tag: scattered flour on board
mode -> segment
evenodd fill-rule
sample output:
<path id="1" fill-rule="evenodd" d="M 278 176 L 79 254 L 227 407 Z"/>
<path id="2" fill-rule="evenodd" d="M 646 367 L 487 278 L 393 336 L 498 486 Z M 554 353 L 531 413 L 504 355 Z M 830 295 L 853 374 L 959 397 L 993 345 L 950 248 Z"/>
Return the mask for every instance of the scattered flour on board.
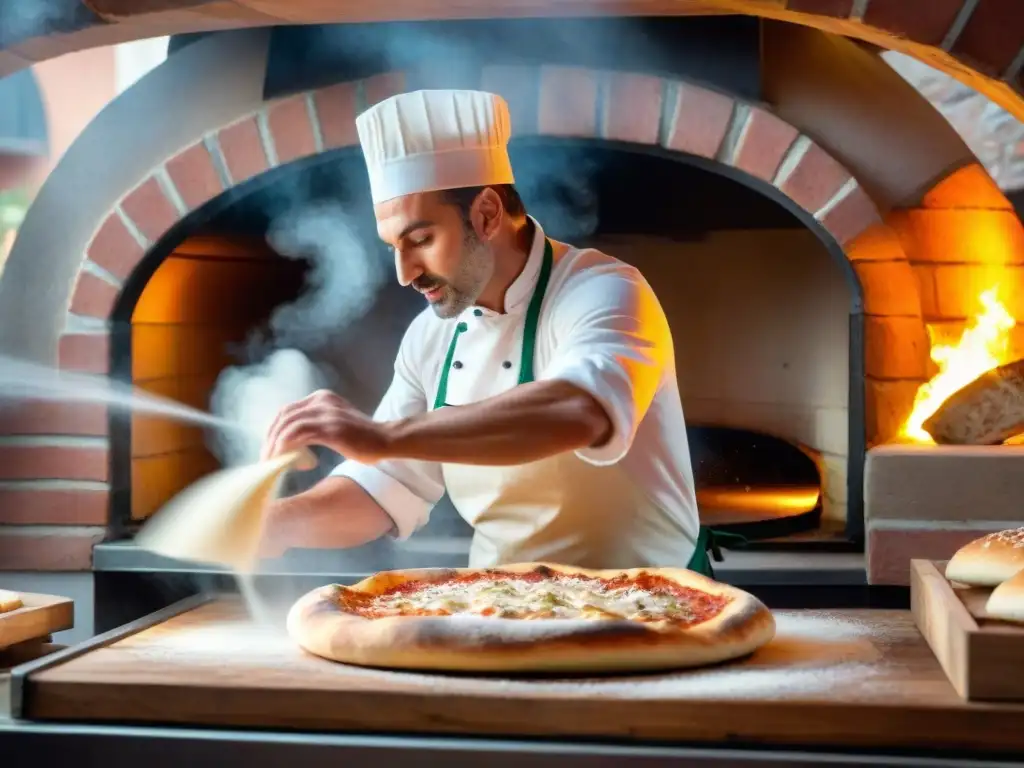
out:
<path id="1" fill-rule="evenodd" d="M 813 697 L 835 690 L 869 689 L 876 695 L 885 695 L 884 668 L 877 643 L 886 640 L 867 624 L 826 612 L 776 612 L 777 631 L 774 640 L 749 658 L 720 666 L 662 673 L 575 678 L 555 677 L 540 678 L 452 675 L 370 669 L 322 661 L 300 651 L 281 628 L 240 624 L 236 621 L 217 621 L 172 631 L 149 630 L 144 642 L 141 637 L 121 641 L 124 650 L 135 655 L 197 667 L 228 666 L 274 668 L 280 676 L 338 676 L 371 688 L 377 680 L 383 685 L 397 685 L 407 690 L 449 691 L 485 695 L 528 695 L 538 693 L 572 696 L 607 696 L 638 699 L 790 698 Z"/>
<path id="2" fill-rule="evenodd" d="M 470 677 L 384 671 L 346 667 L 344 674 L 396 682 L 400 678 L 406 685 L 419 683 L 432 689 L 496 695 L 536 693 L 619 697 L 640 699 L 679 698 L 770 698 L 820 694 L 839 688 L 864 685 L 885 672 L 879 663 L 880 653 L 870 638 L 874 634 L 869 625 L 821 612 L 811 615 L 776 613 L 777 630 L 775 639 L 749 659 L 720 666 L 673 672 L 599 678 L 500 679 L 492 677 Z"/>

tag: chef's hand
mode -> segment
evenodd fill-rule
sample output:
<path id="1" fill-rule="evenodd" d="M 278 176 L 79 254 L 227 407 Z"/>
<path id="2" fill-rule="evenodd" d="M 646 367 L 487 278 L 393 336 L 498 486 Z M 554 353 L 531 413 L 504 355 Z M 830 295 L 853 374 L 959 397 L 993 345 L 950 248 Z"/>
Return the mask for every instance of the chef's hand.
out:
<path id="1" fill-rule="evenodd" d="M 262 456 L 264 460 L 311 445 L 323 445 L 347 458 L 370 464 L 384 458 L 386 442 L 383 424 L 374 421 L 339 396 L 327 390 L 320 390 L 301 400 L 284 407 L 279 413 L 269 430 L 263 446 Z"/>

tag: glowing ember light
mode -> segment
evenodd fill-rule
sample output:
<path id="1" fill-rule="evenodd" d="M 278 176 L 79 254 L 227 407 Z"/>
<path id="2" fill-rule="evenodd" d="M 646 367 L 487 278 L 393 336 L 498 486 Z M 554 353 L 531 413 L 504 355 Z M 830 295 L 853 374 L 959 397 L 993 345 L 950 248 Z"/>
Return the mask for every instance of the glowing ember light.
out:
<path id="1" fill-rule="evenodd" d="M 992 288 L 980 294 L 979 299 L 984 310 L 969 321 L 956 345 L 936 344 L 934 327 L 927 326 L 931 342 L 931 357 L 940 370 L 932 379 L 918 389 L 912 411 L 901 431 L 902 438 L 921 443 L 934 443 L 922 425 L 950 396 L 986 372 L 1008 361 L 1009 333 L 1017 323 L 997 297 L 998 288 Z"/>

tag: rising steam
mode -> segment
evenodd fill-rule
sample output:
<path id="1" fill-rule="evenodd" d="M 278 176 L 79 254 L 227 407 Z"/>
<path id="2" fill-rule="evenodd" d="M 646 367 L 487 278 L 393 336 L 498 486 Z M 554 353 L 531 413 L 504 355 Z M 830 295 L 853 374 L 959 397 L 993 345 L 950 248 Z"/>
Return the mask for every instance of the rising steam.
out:
<path id="1" fill-rule="evenodd" d="M 264 435 L 282 407 L 323 388 L 349 385 L 341 394 L 352 399 L 349 388 L 362 389 L 364 382 L 353 381 L 350 374 L 384 353 L 392 317 L 365 324 L 374 336 L 351 336 L 352 325 L 365 319 L 379 298 L 392 269 L 363 219 L 372 216 L 367 206 L 345 206 L 335 201 L 313 201 L 299 180 L 293 187 L 278 190 L 267 241 L 282 257 L 309 261 L 306 290 L 297 301 L 277 308 L 265 327 L 252 332 L 238 355 L 241 364 L 225 369 L 216 381 L 211 398 L 211 411 L 218 417 L 246 425 L 249 436 L 221 434 L 212 437 L 211 449 L 226 467 L 257 461 Z M 597 163 L 591 158 L 534 148 L 512 153 L 517 187 L 529 210 L 553 238 L 579 243 L 594 234 L 598 226 Z M 331 351 L 347 335 L 353 343 L 347 343 L 343 360 L 332 359 Z M 366 406 L 372 410 L 383 391 L 377 392 Z"/>
<path id="2" fill-rule="evenodd" d="M 375 248 L 361 238 L 351 216 L 337 203 L 320 201 L 297 206 L 275 219 L 268 234 L 268 242 L 285 258 L 308 260 L 307 290 L 296 302 L 278 307 L 269 320 L 268 329 L 252 333 L 243 353 L 244 364 L 224 369 L 216 381 L 211 398 L 211 411 L 218 416 L 247 426 L 249 437 L 222 433 L 215 435 L 211 448 L 226 467 L 253 462 L 259 458 L 262 439 L 282 407 L 329 385 L 331 373 L 308 356 L 368 311 L 387 275 L 387 265 Z"/>

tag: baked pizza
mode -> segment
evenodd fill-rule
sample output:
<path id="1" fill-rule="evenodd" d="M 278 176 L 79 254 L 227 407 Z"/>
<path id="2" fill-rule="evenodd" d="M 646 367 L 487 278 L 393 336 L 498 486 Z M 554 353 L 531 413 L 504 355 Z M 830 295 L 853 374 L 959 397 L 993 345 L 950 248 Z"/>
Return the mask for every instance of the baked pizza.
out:
<path id="1" fill-rule="evenodd" d="M 716 663 L 746 655 L 774 638 L 775 622 L 765 605 L 748 593 L 685 569 L 590 570 L 545 563 L 522 563 L 487 569 L 428 569 L 384 571 L 351 586 L 333 584 L 308 592 L 292 606 L 286 622 L 291 639 L 308 652 L 330 660 L 364 666 L 424 670 L 515 672 L 607 672 L 680 668 Z"/>

